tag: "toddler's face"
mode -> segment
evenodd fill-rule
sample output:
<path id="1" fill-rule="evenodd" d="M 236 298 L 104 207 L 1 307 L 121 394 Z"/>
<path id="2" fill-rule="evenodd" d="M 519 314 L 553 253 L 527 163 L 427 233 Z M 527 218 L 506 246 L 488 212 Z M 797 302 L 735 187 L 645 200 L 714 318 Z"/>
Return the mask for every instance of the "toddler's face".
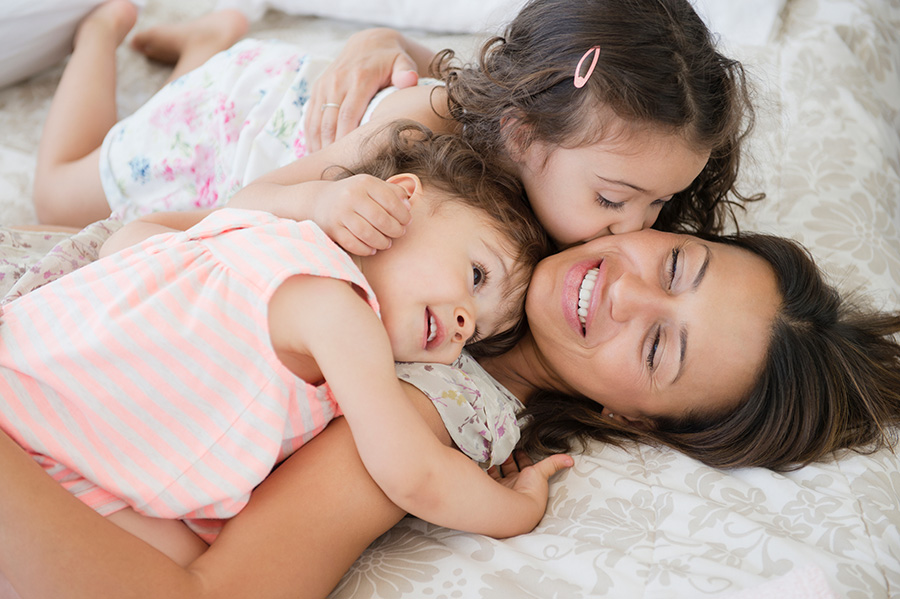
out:
<path id="1" fill-rule="evenodd" d="M 507 242 L 478 211 L 451 201 L 442 203 L 436 212 L 425 198 L 412 197 L 412 218 L 404 236 L 393 241 L 391 249 L 360 259 L 363 272 L 376 294 L 380 305 L 382 318 L 390 339 L 395 360 L 452 364 L 467 342 L 486 337 L 509 327 L 519 318 L 525 285 L 516 293 L 510 295 L 510 273 L 518 272 L 514 258 L 505 251 Z"/>
<path id="2" fill-rule="evenodd" d="M 681 137 L 651 132 L 617 136 L 614 140 L 576 148 L 551 147 L 538 142 L 526 149 L 519 165 L 520 175 L 532 206 L 540 221 L 553 239 L 563 247 L 605 235 L 626 233 L 650 227 L 655 221 L 663 204 L 675 194 L 687 188 L 703 169 L 709 159 L 709 152 L 698 152 L 689 147 Z"/>

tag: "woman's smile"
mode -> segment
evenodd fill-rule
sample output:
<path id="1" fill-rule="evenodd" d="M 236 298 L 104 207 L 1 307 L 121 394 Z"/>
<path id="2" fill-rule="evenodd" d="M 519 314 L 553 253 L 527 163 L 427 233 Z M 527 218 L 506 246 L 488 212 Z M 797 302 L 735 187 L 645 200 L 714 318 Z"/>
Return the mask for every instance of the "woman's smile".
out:
<path id="1" fill-rule="evenodd" d="M 598 306 L 603 301 L 607 270 L 604 260 L 591 259 L 593 260 L 579 262 L 570 269 L 566 275 L 563 286 L 563 292 L 561 298 L 565 317 L 571 328 L 579 334 L 584 337 L 591 326 Z"/>

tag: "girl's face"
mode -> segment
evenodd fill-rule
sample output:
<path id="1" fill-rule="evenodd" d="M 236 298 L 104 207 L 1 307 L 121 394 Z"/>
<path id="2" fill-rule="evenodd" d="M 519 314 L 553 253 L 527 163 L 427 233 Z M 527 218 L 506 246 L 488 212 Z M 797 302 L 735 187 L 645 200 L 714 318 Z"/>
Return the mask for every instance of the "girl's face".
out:
<path id="1" fill-rule="evenodd" d="M 626 235 L 599 238 L 543 260 L 536 269 L 527 296 L 526 311 L 534 341 L 549 370 L 562 389 L 591 398 L 604 406 L 604 411 L 626 421 L 651 421 L 655 416 L 682 416 L 693 410 L 727 408 L 750 390 L 766 354 L 771 327 L 781 299 L 772 269 L 762 258 L 739 248 L 702 241 L 694 237 L 648 230 Z"/>
<path id="2" fill-rule="evenodd" d="M 614 140 L 576 148 L 552 147 L 539 142 L 534 143 L 520 154 L 519 174 L 536 215 L 552 238 L 563 247 L 601 236 L 631 232 L 650 227 L 656 220 L 662 206 L 675 194 L 687 188 L 703 169 L 709 159 L 709 152 L 699 152 L 689 147 L 681 137 L 646 131 L 620 135 Z"/>
<path id="3" fill-rule="evenodd" d="M 457 359 L 466 342 L 483 338 L 510 327 L 521 315 L 521 300 L 526 288 L 524 282 L 515 288 L 522 290 L 510 294 L 511 278 L 527 276 L 516 265 L 516 261 L 505 249 L 509 243 L 480 212 L 454 201 L 443 201 L 435 212 L 434 192 L 427 189 L 422 193 L 417 181 L 415 190 L 411 192 L 411 220 L 404 235 L 394 240 L 390 249 L 358 259 L 362 271 L 375 293 L 380 305 L 382 319 L 389 336 L 395 360 L 450 364 Z"/>

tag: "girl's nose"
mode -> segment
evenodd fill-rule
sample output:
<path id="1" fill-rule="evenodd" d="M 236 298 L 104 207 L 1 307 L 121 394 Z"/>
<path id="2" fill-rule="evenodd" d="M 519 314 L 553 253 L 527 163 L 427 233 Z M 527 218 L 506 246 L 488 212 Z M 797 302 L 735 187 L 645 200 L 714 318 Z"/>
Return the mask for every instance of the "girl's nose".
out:
<path id="1" fill-rule="evenodd" d="M 473 336 L 475 328 L 475 318 L 472 310 L 464 307 L 458 307 L 454 310 L 453 317 L 455 322 L 451 324 L 453 333 L 452 337 L 454 341 L 465 343 Z"/>
<path id="2" fill-rule="evenodd" d="M 610 225 L 609 230 L 611 234 L 618 235 L 638 231 L 651 225 L 655 219 L 648 222 L 648 214 L 643 210 L 635 206 L 627 208 L 625 213 L 619 221 Z"/>
<path id="3" fill-rule="evenodd" d="M 649 285 L 638 276 L 630 273 L 625 273 L 610 285 L 611 316 L 614 321 L 623 323 L 633 319 L 650 316 L 654 317 L 665 308 L 666 297 L 658 290 Z"/>

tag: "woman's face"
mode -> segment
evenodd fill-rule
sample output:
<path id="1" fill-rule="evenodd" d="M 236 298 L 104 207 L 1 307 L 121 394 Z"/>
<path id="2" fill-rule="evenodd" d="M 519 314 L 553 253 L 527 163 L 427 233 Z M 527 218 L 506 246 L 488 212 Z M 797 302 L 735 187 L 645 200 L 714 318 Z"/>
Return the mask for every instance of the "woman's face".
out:
<path id="1" fill-rule="evenodd" d="M 528 292 L 526 309 L 533 338 L 559 388 L 586 396 L 604 405 L 604 413 L 618 419 L 649 421 L 658 416 L 681 416 L 693 411 L 728 407 L 750 390 L 767 350 L 770 331 L 780 300 L 773 271 L 764 260 L 740 248 L 702 241 L 693 237 L 646 230 L 634 233 L 599 238 L 546 259 L 538 265 Z"/>

